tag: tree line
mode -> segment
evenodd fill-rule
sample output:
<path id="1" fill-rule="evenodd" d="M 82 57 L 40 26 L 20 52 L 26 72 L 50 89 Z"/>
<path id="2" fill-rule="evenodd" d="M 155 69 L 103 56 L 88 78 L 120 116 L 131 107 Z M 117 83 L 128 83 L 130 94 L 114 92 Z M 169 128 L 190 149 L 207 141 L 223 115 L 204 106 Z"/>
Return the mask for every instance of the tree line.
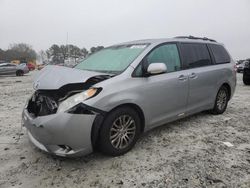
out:
<path id="1" fill-rule="evenodd" d="M 43 62 L 53 63 L 54 64 L 65 63 L 66 60 L 72 60 L 77 61 L 78 59 L 82 59 L 87 57 L 87 56 L 96 52 L 104 48 L 103 46 L 91 47 L 89 51 L 85 48 L 79 48 L 78 46 L 70 44 L 66 45 L 61 45 L 53 44 L 49 49 L 45 50 L 41 50 L 40 52 L 36 53 L 36 51 L 29 45 L 24 43 L 20 43 L 18 44 L 14 44 L 10 45 L 9 49 L 5 50 L 0 49 L 0 60 L 9 62 L 13 60 L 28 61 L 33 61 L 38 59 Z"/>
<path id="2" fill-rule="evenodd" d="M 25 60 L 27 61 L 32 60 L 36 60 L 37 56 L 37 53 L 32 48 L 30 45 L 22 43 L 18 44 L 14 44 L 10 45 L 9 49 L 5 50 L 0 49 L 0 60 L 6 61 L 9 62 L 13 60 Z"/>
<path id="3" fill-rule="evenodd" d="M 44 62 L 44 59 L 48 59 L 55 64 L 62 63 L 66 62 L 65 61 L 70 59 L 76 61 L 77 59 L 81 59 L 85 58 L 89 55 L 98 51 L 105 47 L 101 46 L 93 47 L 91 47 L 89 51 L 85 48 L 79 48 L 78 46 L 70 44 L 68 45 L 61 45 L 53 44 L 49 49 L 44 52 L 45 51 L 41 51 L 40 54 L 40 56 Z"/>

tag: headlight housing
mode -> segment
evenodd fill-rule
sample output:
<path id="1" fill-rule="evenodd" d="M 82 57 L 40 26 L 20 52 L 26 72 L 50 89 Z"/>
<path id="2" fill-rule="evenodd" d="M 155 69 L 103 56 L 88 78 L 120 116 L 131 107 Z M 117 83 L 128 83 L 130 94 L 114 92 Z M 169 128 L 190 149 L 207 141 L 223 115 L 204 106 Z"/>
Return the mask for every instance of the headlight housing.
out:
<path id="1" fill-rule="evenodd" d="M 58 108 L 57 112 L 63 112 L 67 110 L 84 101 L 97 95 L 101 90 L 101 88 L 91 88 L 85 91 L 74 95 L 68 98 L 59 104 L 59 108 Z"/>

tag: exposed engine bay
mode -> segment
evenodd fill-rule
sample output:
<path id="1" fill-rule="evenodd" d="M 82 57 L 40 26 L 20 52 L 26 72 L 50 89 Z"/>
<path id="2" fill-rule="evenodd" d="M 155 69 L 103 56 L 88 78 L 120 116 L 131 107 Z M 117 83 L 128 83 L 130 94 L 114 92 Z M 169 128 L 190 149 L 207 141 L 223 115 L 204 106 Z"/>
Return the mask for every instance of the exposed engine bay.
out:
<path id="1" fill-rule="evenodd" d="M 82 83 L 79 83 L 67 84 L 56 90 L 36 90 L 28 102 L 27 109 L 29 113 L 36 117 L 39 116 L 43 116 L 47 115 L 54 114 L 56 113 L 60 102 L 77 93 L 79 93 L 83 91 L 88 89 L 95 84 L 110 78 L 114 76 L 112 75 L 99 75 L 89 78 L 86 82 Z"/>

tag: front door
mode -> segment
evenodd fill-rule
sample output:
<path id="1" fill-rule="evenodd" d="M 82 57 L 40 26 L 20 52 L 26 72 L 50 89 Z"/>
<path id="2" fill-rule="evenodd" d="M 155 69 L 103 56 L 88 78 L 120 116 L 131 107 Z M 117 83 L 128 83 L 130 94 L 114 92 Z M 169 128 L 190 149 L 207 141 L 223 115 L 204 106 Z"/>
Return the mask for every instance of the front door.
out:
<path id="1" fill-rule="evenodd" d="M 156 75 L 152 75 L 148 77 L 143 77 L 143 82 L 138 88 L 143 94 L 144 103 L 144 107 L 145 117 L 147 118 L 148 126 L 150 127 L 154 127 L 175 119 L 185 114 L 187 104 L 188 88 L 188 83 L 187 70 L 181 70 L 181 64 L 179 56 L 178 49 L 176 44 L 171 43 L 167 44 L 161 45 L 150 52 L 145 58 L 148 65 L 154 63 L 165 63 L 167 67 L 167 72 L 162 74 Z"/>

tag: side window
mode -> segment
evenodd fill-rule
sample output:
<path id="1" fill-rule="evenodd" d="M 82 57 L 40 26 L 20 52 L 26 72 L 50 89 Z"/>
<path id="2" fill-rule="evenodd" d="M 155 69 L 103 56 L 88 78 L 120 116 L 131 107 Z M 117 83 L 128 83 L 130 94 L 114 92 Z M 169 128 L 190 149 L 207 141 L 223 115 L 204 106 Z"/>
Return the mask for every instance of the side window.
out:
<path id="1" fill-rule="evenodd" d="M 183 60 L 185 67 L 192 68 L 200 67 L 205 66 L 211 65 L 212 63 L 208 49 L 206 45 L 207 44 L 194 44 L 186 43 L 182 44 L 181 45 L 181 51 L 183 56 Z"/>
<path id="2" fill-rule="evenodd" d="M 172 72 L 180 70 L 181 66 L 180 61 L 178 50 L 176 44 L 167 44 L 156 48 L 146 57 L 148 64 L 155 63 L 165 63 L 167 67 L 167 72 Z"/>
<path id="3" fill-rule="evenodd" d="M 209 46 L 212 52 L 215 59 L 215 63 L 217 64 L 228 63 L 230 62 L 230 57 L 229 55 L 223 46 L 214 44 L 209 44 Z"/>
<path id="4" fill-rule="evenodd" d="M 5 65 L 8 67 L 15 67 L 17 65 L 10 64 Z"/>
<path id="5" fill-rule="evenodd" d="M 6 65 L 1 65 L 1 67 L 9 67 L 9 64 L 4 64 Z"/>

